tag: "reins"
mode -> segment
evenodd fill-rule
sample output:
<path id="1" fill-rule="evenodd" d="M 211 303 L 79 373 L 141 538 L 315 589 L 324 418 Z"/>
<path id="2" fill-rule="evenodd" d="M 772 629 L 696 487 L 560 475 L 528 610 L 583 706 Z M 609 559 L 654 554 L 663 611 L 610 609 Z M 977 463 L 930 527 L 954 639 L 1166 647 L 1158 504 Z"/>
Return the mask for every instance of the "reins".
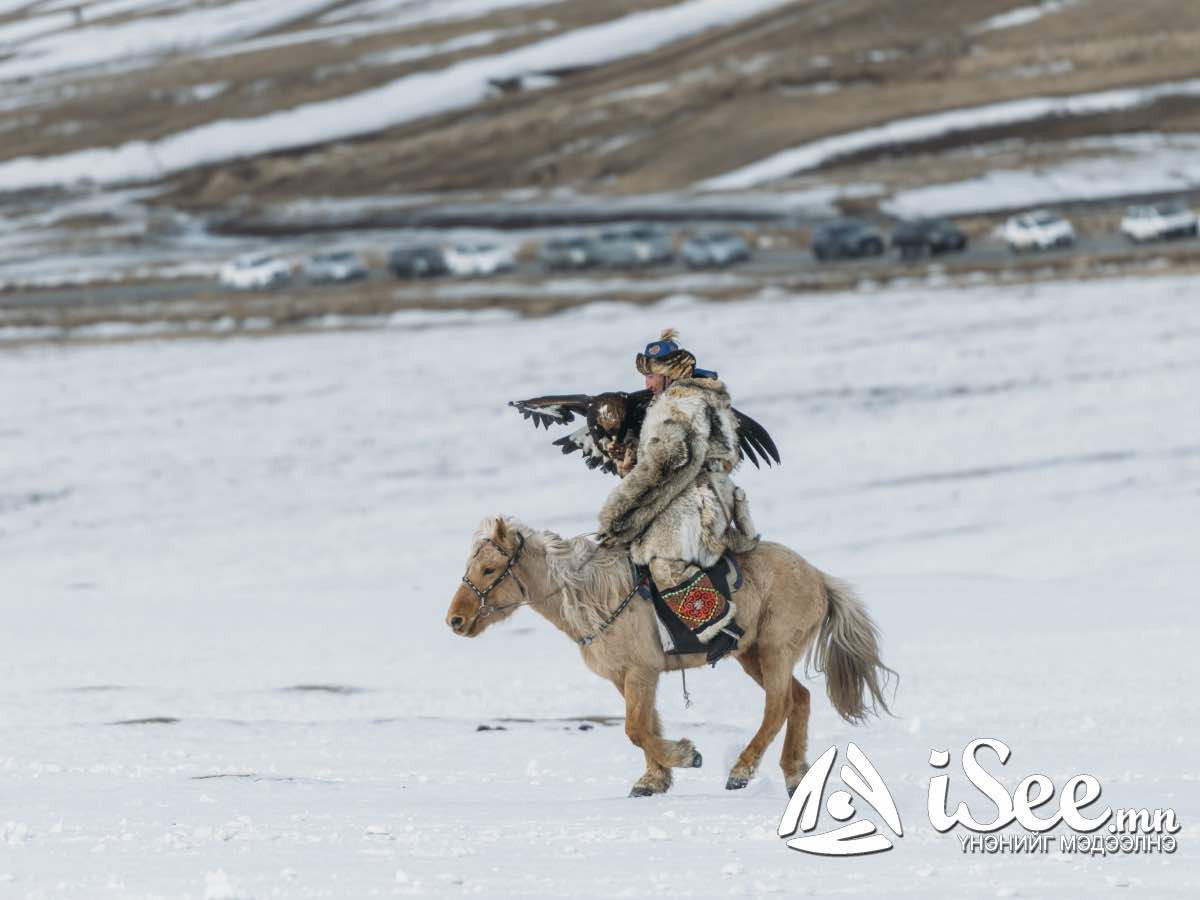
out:
<path id="1" fill-rule="evenodd" d="M 624 611 L 637 593 L 641 585 L 635 574 L 634 586 L 630 592 L 600 626 L 592 634 L 576 639 L 577 643 L 585 647 L 590 645 L 606 631 Z"/>

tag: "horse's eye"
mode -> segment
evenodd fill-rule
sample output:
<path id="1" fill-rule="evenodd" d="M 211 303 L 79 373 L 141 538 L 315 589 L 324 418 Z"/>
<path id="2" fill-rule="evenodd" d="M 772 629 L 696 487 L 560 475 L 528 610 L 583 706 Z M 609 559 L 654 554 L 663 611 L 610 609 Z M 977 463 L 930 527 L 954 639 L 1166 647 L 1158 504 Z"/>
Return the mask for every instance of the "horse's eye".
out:
<path id="1" fill-rule="evenodd" d="M 495 570 L 490 567 L 486 567 L 481 571 L 485 575 L 489 575 L 493 574 Z"/>

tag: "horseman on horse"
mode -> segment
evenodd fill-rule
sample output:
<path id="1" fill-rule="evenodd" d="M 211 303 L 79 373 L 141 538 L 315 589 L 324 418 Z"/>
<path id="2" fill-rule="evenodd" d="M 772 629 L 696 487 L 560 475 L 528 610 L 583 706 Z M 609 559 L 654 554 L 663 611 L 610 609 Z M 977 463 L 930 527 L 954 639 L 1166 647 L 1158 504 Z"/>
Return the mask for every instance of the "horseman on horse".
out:
<path id="1" fill-rule="evenodd" d="M 585 415 L 589 425 L 555 442 L 565 453 L 580 449 L 590 467 L 600 466 L 623 477 L 600 511 L 602 543 L 625 545 L 644 585 L 643 594 L 659 608 L 664 648 L 671 653 L 704 651 L 712 664 L 736 648 L 744 632 L 736 620 L 737 609 L 731 594 L 741 582 L 737 564 L 724 556 L 752 551 L 758 542 L 745 493 L 729 477 L 744 455 L 757 466 L 759 454 L 766 463 L 780 458 L 771 438 L 758 423 L 733 408 L 728 391 L 715 372 L 697 368 L 695 356 L 677 343 L 678 333 L 669 328 L 635 357 L 636 368 L 645 378 L 645 390 L 630 394 L 619 393 L 544 397 L 511 403 L 536 424 L 571 421 L 575 412 Z"/>
<path id="2" fill-rule="evenodd" d="M 677 334 L 669 328 L 634 359 L 653 398 L 647 409 L 636 448 L 628 447 L 618 471 L 627 473 L 605 502 L 599 517 L 604 539 L 627 544 L 634 564 L 648 569 L 656 588 L 670 609 L 706 647 L 710 664 L 735 649 L 744 630 L 735 622 L 736 610 L 727 578 L 711 572 L 727 551 L 746 554 L 759 543 L 744 491 L 734 485 L 730 475 L 739 461 L 738 428 L 728 391 L 715 372 L 697 368 L 695 356 L 676 342 Z"/>
<path id="3" fill-rule="evenodd" d="M 445 617 L 455 634 L 473 638 L 528 605 L 578 644 L 585 665 L 618 688 L 624 698 L 626 735 L 645 755 L 646 769 L 630 796 L 658 795 L 671 787 L 673 768 L 698 768 L 703 758 L 689 739 L 664 739 L 654 704 L 660 673 L 699 666 L 730 654 L 765 693 L 762 723 L 728 772 L 727 790 L 746 788 L 775 736 L 786 725 L 780 763 L 789 794 L 799 786 L 808 768 L 806 756 L 810 694 L 793 673 L 804 654 L 814 670 L 825 673 L 826 689 L 835 711 L 854 724 L 876 710 L 888 711 L 884 691 L 894 672 L 880 661 L 877 629 L 852 588 L 779 543 L 758 540 L 744 494 L 730 478 L 740 459 L 779 463 L 779 453 L 763 426 L 731 406 L 728 392 L 714 373 L 695 368 L 695 357 L 679 346 L 671 330 L 637 356 L 637 368 L 647 379 L 643 391 L 544 396 L 510 403 L 536 425 L 565 424 L 584 416 L 586 425 L 553 442 L 565 453 L 580 452 L 587 466 L 624 477 L 600 510 L 603 539 L 597 544 L 584 535 L 568 539 L 503 516 L 485 519 L 473 540 L 464 574 Z M 639 592 L 652 603 L 634 603 Z"/>

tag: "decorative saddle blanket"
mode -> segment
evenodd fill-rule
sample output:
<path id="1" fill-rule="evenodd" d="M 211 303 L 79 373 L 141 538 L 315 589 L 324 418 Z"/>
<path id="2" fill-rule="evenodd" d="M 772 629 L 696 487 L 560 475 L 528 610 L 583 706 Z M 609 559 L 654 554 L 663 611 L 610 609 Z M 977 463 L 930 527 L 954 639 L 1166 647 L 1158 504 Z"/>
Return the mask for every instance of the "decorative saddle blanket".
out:
<path id="1" fill-rule="evenodd" d="M 727 552 L 714 566 L 673 587 L 662 590 L 655 585 L 647 567 L 638 566 L 639 594 L 654 604 L 661 641 L 666 654 L 706 653 L 706 644 L 733 620 L 737 608 L 731 601 L 732 594 L 742 586 L 742 572 L 732 554 Z"/>

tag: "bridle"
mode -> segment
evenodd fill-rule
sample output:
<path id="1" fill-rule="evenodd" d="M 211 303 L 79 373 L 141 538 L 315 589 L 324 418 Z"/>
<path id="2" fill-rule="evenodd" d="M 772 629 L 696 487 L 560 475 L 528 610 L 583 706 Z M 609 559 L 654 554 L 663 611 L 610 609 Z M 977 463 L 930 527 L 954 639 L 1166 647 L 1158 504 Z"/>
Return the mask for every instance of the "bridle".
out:
<path id="1" fill-rule="evenodd" d="M 493 612 L 524 605 L 527 601 L 523 601 L 498 607 L 488 605 L 488 596 L 512 571 L 520 559 L 524 549 L 525 541 L 524 535 L 518 532 L 518 543 L 515 551 L 511 556 L 505 552 L 504 548 L 490 538 L 485 540 L 490 543 L 508 560 L 502 572 L 485 588 L 481 589 L 472 583 L 464 572 L 462 582 L 468 586 L 475 594 L 479 601 L 479 607 L 478 616 L 489 615 Z"/>

